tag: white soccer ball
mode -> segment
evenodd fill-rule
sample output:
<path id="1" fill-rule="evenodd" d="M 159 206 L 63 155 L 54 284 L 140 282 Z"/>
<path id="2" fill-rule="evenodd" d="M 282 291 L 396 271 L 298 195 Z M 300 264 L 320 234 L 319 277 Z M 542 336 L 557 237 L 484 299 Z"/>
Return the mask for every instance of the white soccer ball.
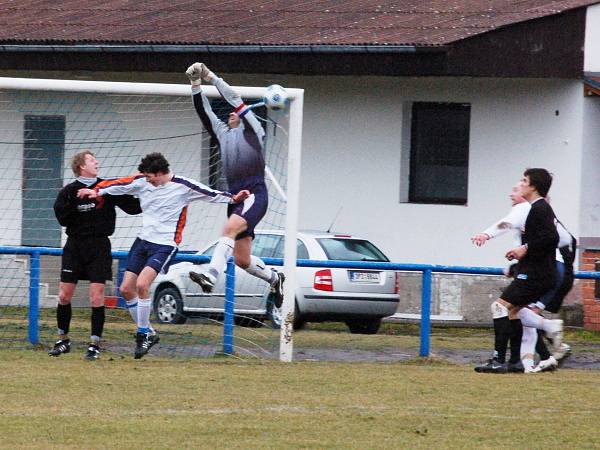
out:
<path id="1" fill-rule="evenodd" d="M 281 110 L 286 108 L 289 102 L 289 97 L 285 89 L 279 85 L 275 84 L 267 87 L 266 92 L 263 97 L 263 101 L 265 105 L 268 109 L 275 110 Z"/>

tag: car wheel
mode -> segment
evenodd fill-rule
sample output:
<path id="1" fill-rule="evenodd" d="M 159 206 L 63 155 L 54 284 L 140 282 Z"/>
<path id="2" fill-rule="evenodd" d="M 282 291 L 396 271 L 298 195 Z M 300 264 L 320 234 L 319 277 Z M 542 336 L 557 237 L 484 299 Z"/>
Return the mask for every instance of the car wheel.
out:
<path id="1" fill-rule="evenodd" d="M 180 293 L 175 287 L 169 287 L 160 290 L 155 296 L 154 305 L 154 310 L 155 316 L 160 323 L 182 324 L 186 322 L 187 318 L 183 313 L 183 301 Z"/>
<path id="2" fill-rule="evenodd" d="M 378 318 L 379 319 L 363 319 L 361 320 L 357 319 L 345 321 L 348 327 L 351 333 L 356 334 L 376 334 L 380 327 L 382 321 Z"/>
<path id="3" fill-rule="evenodd" d="M 280 329 L 282 321 L 281 309 L 276 307 L 269 297 L 267 299 L 267 315 L 273 329 Z M 299 330 L 303 328 L 305 324 L 305 322 L 299 313 L 299 309 L 296 301 L 295 304 L 295 310 L 293 328 L 295 330 Z"/>

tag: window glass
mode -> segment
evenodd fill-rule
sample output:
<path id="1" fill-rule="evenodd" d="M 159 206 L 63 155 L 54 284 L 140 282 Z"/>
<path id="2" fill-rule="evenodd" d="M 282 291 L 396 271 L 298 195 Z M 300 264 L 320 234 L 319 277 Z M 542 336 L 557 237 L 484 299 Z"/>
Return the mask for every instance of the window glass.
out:
<path id="1" fill-rule="evenodd" d="M 309 256 L 308 251 L 305 245 L 302 241 L 298 239 L 297 242 L 297 259 L 310 259 Z"/>
<path id="2" fill-rule="evenodd" d="M 414 102 L 412 108 L 409 187 L 408 202 L 421 203 L 466 204 L 467 199 L 469 150 L 470 110 L 470 104 L 454 103 Z"/>
<path id="3" fill-rule="evenodd" d="M 323 249 L 329 260 L 362 261 L 368 261 L 389 262 L 388 258 L 376 247 L 367 240 L 331 238 L 321 238 L 317 240 Z"/>
<path id="4" fill-rule="evenodd" d="M 257 234 L 254 239 L 252 245 L 252 254 L 260 258 L 270 258 L 281 257 L 283 256 L 278 256 L 278 251 L 277 251 L 280 241 L 282 241 L 282 236 L 278 235 L 270 234 Z"/>

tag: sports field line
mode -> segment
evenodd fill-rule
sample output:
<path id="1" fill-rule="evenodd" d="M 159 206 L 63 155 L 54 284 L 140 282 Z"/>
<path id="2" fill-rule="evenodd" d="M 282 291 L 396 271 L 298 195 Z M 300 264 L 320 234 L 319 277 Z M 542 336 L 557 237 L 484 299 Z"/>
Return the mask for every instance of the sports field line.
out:
<path id="1" fill-rule="evenodd" d="M 333 413 L 338 415 L 341 411 L 359 414 L 383 414 L 391 412 L 400 417 L 407 416 L 458 418 L 464 418 L 476 413 L 479 418 L 500 419 L 519 419 L 520 415 L 497 414 L 497 408 L 486 412 L 481 408 L 453 407 L 449 410 L 441 411 L 439 407 L 421 407 L 360 406 L 341 407 L 337 406 L 327 407 L 310 407 L 277 405 L 254 408 L 228 408 L 176 409 L 170 408 L 139 411 L 105 411 L 102 416 L 114 418 L 137 416 L 162 416 L 230 415 L 239 414 L 253 415 L 261 413 L 279 413 L 305 415 Z M 530 412 L 543 415 L 548 414 L 553 415 L 558 414 L 567 415 L 571 418 L 581 418 L 591 416 L 597 417 L 600 412 L 600 409 L 564 411 L 560 409 L 542 408 L 536 408 Z M 47 412 L 27 412 L 9 413 L 0 411 L 0 417 L 47 417 Z M 86 417 L 90 414 L 73 411 L 63 412 L 53 412 L 54 416 L 66 418 L 71 417 Z"/>

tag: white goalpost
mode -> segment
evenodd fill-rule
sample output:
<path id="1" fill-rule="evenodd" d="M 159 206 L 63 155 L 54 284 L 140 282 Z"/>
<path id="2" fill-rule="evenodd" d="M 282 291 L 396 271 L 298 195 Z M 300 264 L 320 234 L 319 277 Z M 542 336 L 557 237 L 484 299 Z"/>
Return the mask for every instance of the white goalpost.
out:
<path id="1" fill-rule="evenodd" d="M 133 174 L 142 155 L 155 151 L 163 152 L 177 173 L 194 178 L 219 189 L 224 189 L 222 175 L 219 171 L 218 153 L 193 110 L 190 87 L 186 84 L 172 84 L 9 78 L 0 78 L 0 193 L 0 206 L 4 211 L 0 224 L 4 232 L 0 239 L 2 248 L 25 246 L 59 247 L 64 244 L 64 232 L 54 229 L 57 225 L 49 207 L 56 196 L 56 190 L 74 179 L 67 162 L 70 156 L 84 149 L 92 149 L 100 161 L 102 179 Z M 287 111 L 276 113 L 277 122 L 267 116 L 263 117 L 267 131 L 266 167 L 265 174 L 272 208 L 259 226 L 283 230 L 285 237 L 283 270 L 286 276 L 279 342 L 279 360 L 288 362 L 292 360 L 293 344 L 293 320 L 296 279 L 296 252 L 303 110 L 303 89 L 286 88 L 290 101 Z M 190 206 L 182 250 L 195 250 L 217 236 L 225 219 L 224 210 L 196 202 Z M 0 254 L 0 266 L 15 273 L 13 281 L 4 281 L 4 292 L 0 292 L 0 304 L 9 307 L 23 305 L 24 276 L 16 275 L 19 271 L 27 273 L 26 262 L 16 262 Z M 112 236 L 113 250 L 127 250 L 140 227 L 141 219 L 118 213 L 116 233 Z M 248 102 L 260 101 L 265 92 L 265 87 L 234 86 L 235 90 Z M 220 96 L 215 86 L 207 85 L 202 88 L 207 97 L 218 102 Z M 53 148 L 61 138 L 60 166 L 54 167 Z M 52 306 L 52 294 L 47 303 L 41 306 Z M 51 292 L 53 280 L 49 280 L 47 289 Z"/>

